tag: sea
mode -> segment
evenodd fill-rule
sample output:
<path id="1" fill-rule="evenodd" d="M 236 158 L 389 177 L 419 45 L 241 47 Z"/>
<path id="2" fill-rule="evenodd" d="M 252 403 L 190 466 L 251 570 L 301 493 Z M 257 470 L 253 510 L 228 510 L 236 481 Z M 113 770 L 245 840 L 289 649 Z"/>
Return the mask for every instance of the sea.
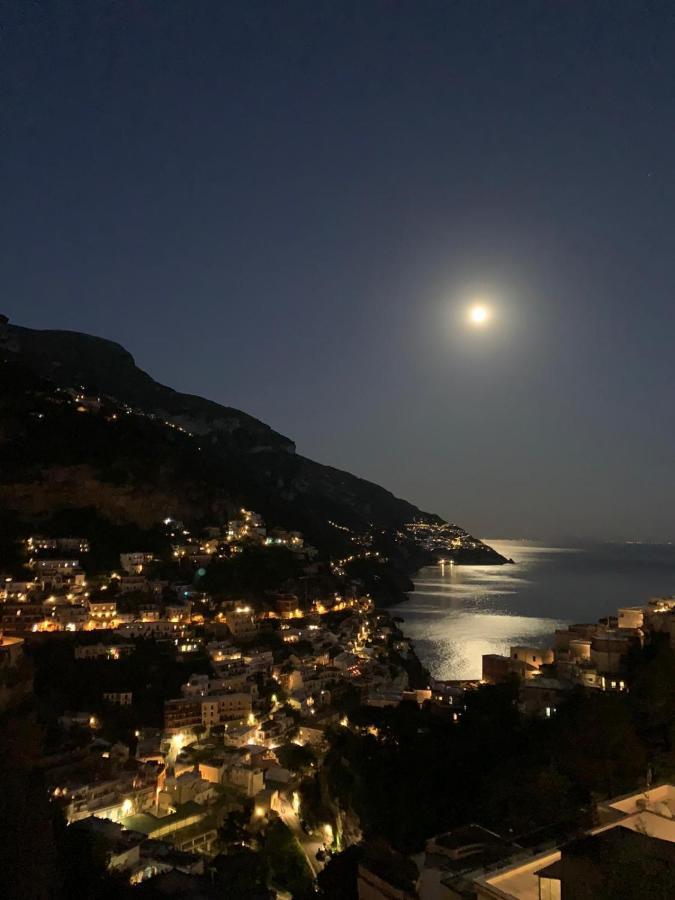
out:
<path id="1" fill-rule="evenodd" d="M 422 569 L 415 578 L 415 589 L 406 601 L 392 608 L 392 613 L 403 618 L 403 632 L 414 641 L 416 654 L 434 677 L 441 679 L 472 679 L 480 677 L 482 654 L 508 654 L 510 646 L 518 644 L 549 646 L 555 630 L 576 622 L 593 622 L 602 616 L 615 615 L 618 607 L 644 604 L 650 597 L 675 594 L 675 544 L 607 543 L 570 547 L 553 547 L 529 541 L 496 540 L 485 538 L 486 542 L 504 556 L 514 560 L 514 565 L 492 566 L 435 566 Z"/>

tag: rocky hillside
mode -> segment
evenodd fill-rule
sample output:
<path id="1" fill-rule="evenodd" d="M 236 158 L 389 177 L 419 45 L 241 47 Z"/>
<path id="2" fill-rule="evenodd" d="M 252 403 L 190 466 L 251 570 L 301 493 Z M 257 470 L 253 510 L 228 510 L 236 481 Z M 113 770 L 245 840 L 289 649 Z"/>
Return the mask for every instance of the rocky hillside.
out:
<path id="1" fill-rule="evenodd" d="M 97 337 L 70 331 L 29 329 L 9 324 L 5 317 L 0 317 L 0 346 L 36 373 L 49 379 L 58 385 L 81 389 L 87 393 L 113 396 L 133 408 L 152 413 L 179 424 L 194 434 L 216 433 L 231 448 L 249 452 L 268 450 L 294 452 L 295 444 L 248 414 L 199 397 L 180 393 L 155 381 L 137 366 L 131 354 L 117 343 Z"/>
<path id="2" fill-rule="evenodd" d="M 63 509 L 93 509 L 104 518 L 147 526 L 163 515 L 175 515 L 195 524 L 222 520 L 240 506 L 258 510 L 269 524 L 301 530 L 323 553 L 348 553 L 355 543 L 381 546 L 404 570 L 411 571 L 434 556 L 403 528 L 413 520 L 443 526 L 441 518 L 425 512 L 372 483 L 297 455 L 293 442 L 244 412 L 164 387 L 136 366 L 132 356 L 117 343 L 74 332 L 32 330 L 0 321 L 0 355 L 3 361 L 0 388 L 0 505 L 34 521 Z M 472 561 L 501 562 L 500 556 L 456 527 L 452 533 L 466 539 Z"/>

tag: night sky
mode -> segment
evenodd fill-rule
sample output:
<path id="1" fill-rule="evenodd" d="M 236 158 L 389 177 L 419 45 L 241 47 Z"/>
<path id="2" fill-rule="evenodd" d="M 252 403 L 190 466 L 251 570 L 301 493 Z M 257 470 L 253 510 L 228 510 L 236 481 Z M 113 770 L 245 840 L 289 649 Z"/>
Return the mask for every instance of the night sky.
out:
<path id="1" fill-rule="evenodd" d="M 296 440 L 300 453 L 367 477 L 483 536 L 675 538 L 675 401 L 675 4 L 642 2 L 442 2 L 154 0 L 0 0 L 0 308 L 18 325 L 86 331 L 121 342 L 159 381 L 244 409 Z M 479 296 L 493 313 L 483 329 L 467 324 L 465 308 Z"/>

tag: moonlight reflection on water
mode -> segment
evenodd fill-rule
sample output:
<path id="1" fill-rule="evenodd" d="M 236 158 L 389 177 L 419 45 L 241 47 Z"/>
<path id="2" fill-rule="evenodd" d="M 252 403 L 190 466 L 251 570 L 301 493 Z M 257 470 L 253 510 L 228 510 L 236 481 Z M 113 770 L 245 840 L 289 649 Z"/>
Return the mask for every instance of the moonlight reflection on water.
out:
<path id="1" fill-rule="evenodd" d="M 442 679 L 465 679 L 481 677 L 481 655 L 491 653 L 508 654 L 510 646 L 517 644 L 550 645 L 556 628 L 563 628 L 572 622 L 595 621 L 601 616 L 615 615 L 618 606 L 644 603 L 651 596 L 675 593 L 675 548 L 671 546 L 611 544 L 574 548 L 543 547 L 530 542 L 486 541 L 517 564 L 501 566 L 435 566 L 424 569 L 418 574 L 410 600 L 393 608 L 393 614 L 403 616 L 403 632 L 413 639 L 418 656 L 435 677 Z"/>

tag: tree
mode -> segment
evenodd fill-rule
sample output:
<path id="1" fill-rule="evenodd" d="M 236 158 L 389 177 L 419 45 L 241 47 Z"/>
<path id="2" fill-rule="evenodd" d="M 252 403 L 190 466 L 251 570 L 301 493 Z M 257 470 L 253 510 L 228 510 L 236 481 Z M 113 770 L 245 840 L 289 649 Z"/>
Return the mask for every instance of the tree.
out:
<path id="1" fill-rule="evenodd" d="M 249 835 L 248 828 L 250 822 L 253 805 L 253 801 L 248 799 L 242 804 L 241 808 L 230 810 L 225 817 L 223 823 L 219 829 L 218 835 L 221 845 L 225 847 L 232 844 L 243 844 L 247 839 Z"/>
<path id="2" fill-rule="evenodd" d="M 635 662 L 629 699 L 632 705 L 637 725 L 652 745 L 667 752 L 672 750 L 675 724 L 675 654 L 670 646 L 666 635 L 660 635 L 653 644 L 645 648 Z"/>
<path id="3" fill-rule="evenodd" d="M 261 547 L 254 545 L 246 547 L 238 554 L 226 560 L 211 562 L 201 582 L 203 589 L 211 593 L 239 596 L 250 596 L 259 595 L 265 591 L 278 589 L 288 582 L 298 577 L 301 571 L 301 565 L 295 555 L 285 547 Z"/>
<path id="4" fill-rule="evenodd" d="M 132 889 L 126 879 L 107 872 L 107 847 L 103 839 L 88 829 L 75 825 L 57 830 L 57 846 L 62 873 L 62 895 L 64 899 L 82 895 L 95 900 L 114 900 L 132 895 Z"/>
<path id="5" fill-rule="evenodd" d="M 525 752 L 520 756 L 506 760 L 503 766 L 492 770 L 481 782 L 477 807 L 478 819 L 483 825 L 517 837 L 552 824 L 573 827 L 578 819 L 581 801 L 569 777 L 560 773 L 556 766 L 539 763 L 535 755 Z"/>
<path id="6" fill-rule="evenodd" d="M 318 876 L 318 882 L 320 897 L 324 900 L 358 900 L 358 866 L 363 857 L 363 849 L 361 845 L 355 844 L 340 853 L 333 855 Z"/>
<path id="7" fill-rule="evenodd" d="M 59 861 L 55 852 L 53 810 L 49 809 L 45 786 L 38 770 L 34 768 L 40 752 L 42 736 L 34 714 L 28 709 L 21 708 L 0 715 L 0 795 L 2 799 L 2 813 L 0 817 L 0 862 L 3 884 L 9 898 L 32 897 L 41 900 L 51 897 L 52 884 L 59 881 Z"/>
<path id="8" fill-rule="evenodd" d="M 579 694 L 560 707 L 553 723 L 552 746 L 558 769 L 586 792 L 590 801 L 592 795 L 613 796 L 635 788 L 646 772 L 647 760 L 645 748 L 636 733 L 625 695 L 595 691 Z"/>
<path id="9" fill-rule="evenodd" d="M 306 778 L 300 783 L 299 792 L 301 801 L 300 814 L 304 823 L 311 829 L 317 829 L 327 822 L 331 822 L 334 817 L 334 813 L 325 799 L 325 776 L 322 768 L 315 776 Z"/>
<path id="10" fill-rule="evenodd" d="M 276 750 L 277 757 L 281 766 L 295 772 L 303 771 L 310 768 L 316 764 L 317 757 L 313 750 L 309 747 L 290 743 L 282 746 Z"/>
<path id="11" fill-rule="evenodd" d="M 107 872 L 105 849 L 101 841 L 87 829 L 76 825 L 68 827 L 58 806 L 50 804 L 41 771 L 35 762 L 43 751 L 43 735 L 29 700 L 19 708 L 0 716 L 0 795 L 2 799 L 2 814 L 0 818 L 0 864 L 2 871 L 2 895 L 9 900 L 64 900 L 76 896 L 102 900 L 127 897 L 131 889 Z"/>
<path id="12" fill-rule="evenodd" d="M 269 866 L 271 881 L 278 888 L 289 891 L 295 900 L 300 900 L 314 896 L 313 879 L 300 846 L 288 827 L 281 820 L 277 819 L 270 823 L 263 837 L 262 852 L 264 858 Z"/>
<path id="13" fill-rule="evenodd" d="M 241 848 L 232 853 L 216 856 L 209 866 L 215 871 L 217 881 L 223 888 L 223 897 L 227 896 L 241 898 L 256 894 L 260 895 L 261 890 L 265 888 L 270 873 L 264 855 L 247 848 Z"/>

